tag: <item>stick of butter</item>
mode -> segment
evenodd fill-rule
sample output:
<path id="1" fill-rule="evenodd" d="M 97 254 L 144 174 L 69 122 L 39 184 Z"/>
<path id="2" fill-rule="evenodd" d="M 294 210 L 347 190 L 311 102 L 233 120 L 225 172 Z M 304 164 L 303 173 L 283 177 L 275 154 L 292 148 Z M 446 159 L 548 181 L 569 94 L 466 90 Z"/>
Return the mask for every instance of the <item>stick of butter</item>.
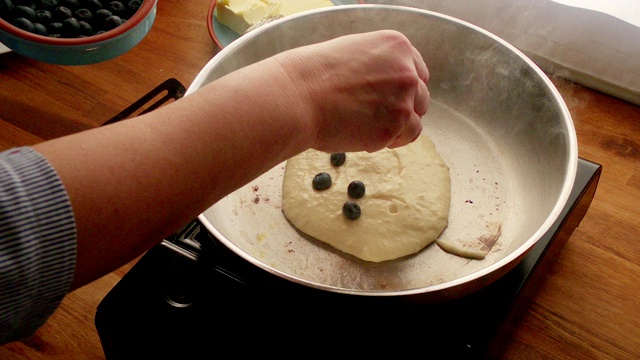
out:
<path id="1" fill-rule="evenodd" d="M 334 6 L 333 2 L 329 0 L 219 0 L 216 5 L 217 17 L 217 21 L 239 34 L 243 34 L 248 28 L 264 18 L 279 15 L 286 16 L 304 11 L 325 7 Z"/>

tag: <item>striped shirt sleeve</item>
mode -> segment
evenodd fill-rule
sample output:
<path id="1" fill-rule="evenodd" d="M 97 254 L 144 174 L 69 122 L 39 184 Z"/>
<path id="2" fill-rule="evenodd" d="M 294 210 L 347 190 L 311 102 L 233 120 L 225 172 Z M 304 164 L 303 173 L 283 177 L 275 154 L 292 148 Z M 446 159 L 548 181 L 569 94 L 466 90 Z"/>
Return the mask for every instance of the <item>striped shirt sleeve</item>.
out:
<path id="1" fill-rule="evenodd" d="M 74 216 L 68 196 L 56 172 L 46 159 L 30 147 L 20 147 L 0 153 L 0 344 L 21 339 L 31 335 L 42 325 L 55 310 L 69 290 L 75 267 L 76 243 L 76 232 Z"/>

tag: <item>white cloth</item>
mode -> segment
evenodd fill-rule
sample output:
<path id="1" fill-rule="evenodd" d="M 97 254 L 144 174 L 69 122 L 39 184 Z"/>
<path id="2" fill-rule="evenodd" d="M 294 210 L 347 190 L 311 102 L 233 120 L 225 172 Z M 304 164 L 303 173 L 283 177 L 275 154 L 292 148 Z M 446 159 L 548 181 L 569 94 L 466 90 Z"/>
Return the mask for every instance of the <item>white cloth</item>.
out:
<path id="1" fill-rule="evenodd" d="M 366 3 L 389 4 L 416 7 L 448 15 L 468 22 L 487 30 L 512 44 L 532 59 L 551 77 L 558 76 L 640 105 L 640 2 L 634 0 L 438 0 L 367 0 Z"/>

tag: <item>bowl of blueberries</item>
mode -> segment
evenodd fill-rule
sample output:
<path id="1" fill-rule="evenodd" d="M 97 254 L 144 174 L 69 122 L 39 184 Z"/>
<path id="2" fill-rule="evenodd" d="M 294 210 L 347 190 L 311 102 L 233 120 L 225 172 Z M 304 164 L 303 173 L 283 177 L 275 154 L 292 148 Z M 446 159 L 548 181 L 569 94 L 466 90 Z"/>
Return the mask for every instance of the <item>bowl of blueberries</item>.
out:
<path id="1" fill-rule="evenodd" d="M 125 53 L 138 44 L 150 30 L 155 19 L 157 0 L 0 0 L 0 42 L 17 53 L 36 60 L 59 65 L 87 65 L 109 60 Z"/>

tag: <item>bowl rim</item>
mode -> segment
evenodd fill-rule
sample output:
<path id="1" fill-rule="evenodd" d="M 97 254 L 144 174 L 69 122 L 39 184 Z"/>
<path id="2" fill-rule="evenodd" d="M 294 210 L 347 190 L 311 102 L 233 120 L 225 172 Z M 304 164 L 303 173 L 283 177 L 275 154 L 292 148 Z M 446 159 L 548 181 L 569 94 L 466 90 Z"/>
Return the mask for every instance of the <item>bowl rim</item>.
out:
<path id="1" fill-rule="evenodd" d="M 212 0 L 207 13 L 207 27 L 209 35 L 216 45 L 221 49 L 225 47 L 218 38 L 215 31 L 213 23 L 214 15 L 215 9 L 216 11 L 217 0 Z M 357 0 L 357 4 L 365 4 L 365 0 Z"/>
<path id="2" fill-rule="evenodd" d="M 45 45 L 66 46 L 76 46 L 93 44 L 115 38 L 125 33 L 134 28 L 143 21 L 156 6 L 158 0 L 143 0 L 141 5 L 134 15 L 123 24 L 113 29 L 98 35 L 89 36 L 81 38 L 56 38 L 35 34 L 21 29 L 12 25 L 4 19 L 0 18 L 0 30 L 8 33 L 18 38 L 23 40 Z"/>

